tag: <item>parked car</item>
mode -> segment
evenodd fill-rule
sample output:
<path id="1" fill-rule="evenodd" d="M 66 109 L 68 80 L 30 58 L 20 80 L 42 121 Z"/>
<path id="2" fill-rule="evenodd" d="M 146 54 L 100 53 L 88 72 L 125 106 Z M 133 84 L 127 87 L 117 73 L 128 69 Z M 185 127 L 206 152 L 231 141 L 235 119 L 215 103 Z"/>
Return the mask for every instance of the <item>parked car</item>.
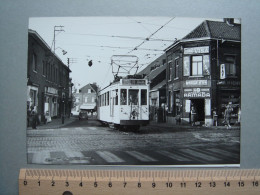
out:
<path id="1" fill-rule="evenodd" d="M 81 109 L 80 108 L 79 116 L 79 120 L 85 119 L 88 120 L 88 114 L 87 110 Z"/>

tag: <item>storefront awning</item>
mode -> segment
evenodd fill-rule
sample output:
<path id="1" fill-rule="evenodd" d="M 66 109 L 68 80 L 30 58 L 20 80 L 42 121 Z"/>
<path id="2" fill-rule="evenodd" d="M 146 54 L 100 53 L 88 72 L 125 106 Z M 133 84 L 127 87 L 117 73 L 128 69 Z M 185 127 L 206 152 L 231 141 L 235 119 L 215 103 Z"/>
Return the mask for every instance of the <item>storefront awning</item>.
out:
<path id="1" fill-rule="evenodd" d="M 93 110 L 95 107 L 95 105 L 82 105 L 81 104 L 80 109 L 90 110 Z"/>

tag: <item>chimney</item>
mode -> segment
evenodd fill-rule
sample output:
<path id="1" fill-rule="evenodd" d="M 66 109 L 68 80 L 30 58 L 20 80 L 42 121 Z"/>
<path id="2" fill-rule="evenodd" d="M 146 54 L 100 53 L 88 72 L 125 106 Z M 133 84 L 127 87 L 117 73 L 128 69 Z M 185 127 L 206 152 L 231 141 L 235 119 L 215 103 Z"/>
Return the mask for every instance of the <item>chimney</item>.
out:
<path id="1" fill-rule="evenodd" d="M 224 22 L 228 24 L 229 25 L 233 26 L 234 24 L 234 18 L 224 18 Z"/>

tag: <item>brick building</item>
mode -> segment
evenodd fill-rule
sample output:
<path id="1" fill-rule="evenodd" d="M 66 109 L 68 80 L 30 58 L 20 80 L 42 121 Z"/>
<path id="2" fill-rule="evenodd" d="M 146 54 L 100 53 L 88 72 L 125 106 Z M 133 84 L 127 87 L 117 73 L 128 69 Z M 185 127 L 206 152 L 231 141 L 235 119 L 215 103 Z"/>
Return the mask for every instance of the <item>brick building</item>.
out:
<path id="1" fill-rule="evenodd" d="M 75 93 L 73 94 L 74 98 L 74 106 L 73 110 L 77 111 L 80 109 L 84 109 L 89 111 L 90 112 L 96 111 L 96 107 L 97 95 L 98 88 L 96 84 L 97 83 L 90 84 L 92 83 L 90 83 L 79 89 L 78 93 Z"/>
<path id="2" fill-rule="evenodd" d="M 40 36 L 36 31 L 29 30 L 28 35 L 28 53 L 27 76 L 27 111 L 33 107 L 35 108 L 39 117 L 40 121 L 44 121 L 46 114 L 52 117 L 59 117 L 63 114 L 70 114 L 71 98 L 71 80 L 69 77 L 70 69 L 52 52 L 50 47 L 47 44 Z"/>
<path id="3" fill-rule="evenodd" d="M 182 124 L 190 123 L 191 109 L 192 105 L 197 111 L 197 119 L 200 124 L 212 125 L 212 111 L 216 110 L 219 119 L 222 120 L 224 111 L 227 104 L 231 102 L 233 107 L 233 111 L 232 115 L 235 120 L 237 113 L 241 105 L 240 99 L 241 93 L 241 24 L 236 24 L 233 19 L 224 19 L 224 22 L 208 21 L 204 21 L 197 27 L 182 39 L 177 41 L 172 45 L 166 49 L 166 64 L 167 62 L 166 75 L 167 107 L 167 121 L 170 123 L 176 123 L 176 118 L 180 118 Z"/>

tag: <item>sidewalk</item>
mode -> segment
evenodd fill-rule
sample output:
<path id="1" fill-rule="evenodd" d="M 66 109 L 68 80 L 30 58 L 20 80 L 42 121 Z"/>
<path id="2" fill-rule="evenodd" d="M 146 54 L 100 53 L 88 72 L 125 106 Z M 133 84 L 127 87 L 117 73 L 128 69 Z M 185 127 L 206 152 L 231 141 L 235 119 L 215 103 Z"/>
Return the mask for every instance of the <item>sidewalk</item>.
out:
<path id="1" fill-rule="evenodd" d="M 178 125 L 166 123 L 159 123 L 154 121 L 150 121 L 148 125 L 148 126 L 160 128 L 168 128 L 182 130 L 190 129 L 199 130 L 208 130 L 212 129 L 217 130 L 239 130 L 240 128 L 240 126 L 236 125 L 231 126 L 231 129 L 227 129 L 227 127 L 225 126 L 192 126 L 188 124 L 183 124 Z"/>
<path id="2" fill-rule="evenodd" d="M 62 124 L 62 119 L 60 118 L 54 119 L 53 118 L 51 122 L 47 123 L 46 124 L 42 123 L 41 124 L 37 126 L 37 130 L 48 129 L 55 129 L 60 128 L 73 122 L 79 118 L 76 117 L 72 117 L 68 118 L 65 118 L 64 120 L 64 124 Z M 27 130 L 33 130 L 32 127 L 27 127 Z"/>

